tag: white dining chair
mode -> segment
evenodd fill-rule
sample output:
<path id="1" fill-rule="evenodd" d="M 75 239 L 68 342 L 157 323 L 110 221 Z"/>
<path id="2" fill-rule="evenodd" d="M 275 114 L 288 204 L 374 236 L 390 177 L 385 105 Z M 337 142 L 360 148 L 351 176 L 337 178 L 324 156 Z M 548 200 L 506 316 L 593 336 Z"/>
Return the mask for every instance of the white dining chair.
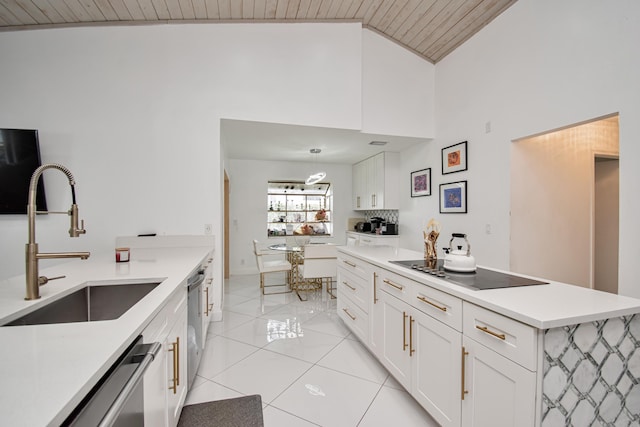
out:
<path id="1" fill-rule="evenodd" d="M 304 246 L 303 255 L 304 260 L 303 264 L 298 266 L 298 272 L 297 277 L 299 278 L 294 287 L 295 291 L 304 290 L 314 290 L 319 287 L 312 285 L 318 283 L 320 289 L 326 282 L 326 291 L 334 298 L 333 278 L 337 276 L 337 246 L 333 244 L 308 244 Z M 299 299 L 303 299 L 297 291 Z"/>
<path id="2" fill-rule="evenodd" d="M 290 287 L 289 280 L 282 284 L 277 284 L 265 285 L 264 275 L 268 273 L 275 273 L 282 272 L 286 273 L 286 277 L 289 278 L 292 270 L 292 264 L 285 260 L 275 260 L 267 261 L 262 258 L 275 255 L 281 255 L 272 251 L 262 250 L 258 241 L 253 239 L 254 252 L 258 269 L 260 274 L 260 286 L 262 294 L 265 295 L 290 293 L 294 290 Z M 265 293 L 265 288 L 270 287 L 278 287 L 280 286 L 289 287 L 289 289 L 281 292 L 275 292 Z"/>

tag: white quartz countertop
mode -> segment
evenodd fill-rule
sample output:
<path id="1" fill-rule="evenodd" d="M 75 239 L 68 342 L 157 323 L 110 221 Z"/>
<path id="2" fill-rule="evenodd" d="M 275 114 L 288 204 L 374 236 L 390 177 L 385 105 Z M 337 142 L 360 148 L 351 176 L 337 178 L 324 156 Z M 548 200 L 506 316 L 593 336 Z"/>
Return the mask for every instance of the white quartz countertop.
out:
<path id="1" fill-rule="evenodd" d="M 545 329 L 583 323 L 610 318 L 640 313 L 640 299 L 631 298 L 534 277 L 550 284 L 486 290 L 475 290 L 450 283 L 444 280 L 391 263 L 388 261 L 413 260 L 423 259 L 423 253 L 400 248 L 385 246 L 345 246 L 338 249 L 340 251 L 434 288 L 540 329 Z M 528 277 L 524 275 L 493 269 L 491 270 Z"/>
<path id="2" fill-rule="evenodd" d="M 4 324 L 63 295 L 69 294 L 89 282 L 114 281 L 115 283 L 141 279 L 159 279 L 163 282 L 117 320 L 45 325 L 0 327 L 0 341 L 2 345 L 0 376 L 3 385 L 0 391 L 1 425 L 34 427 L 60 424 L 131 342 L 136 338 L 193 271 L 205 258 L 210 250 L 204 247 L 182 248 L 131 249 L 131 261 L 127 263 L 115 263 L 113 253 L 98 255 L 92 254 L 88 260 L 75 260 L 41 270 L 39 274 L 52 277 L 64 274 L 66 278 L 53 281 L 40 288 L 41 299 L 33 301 L 25 301 L 25 275 L 0 281 L 0 324 Z"/>

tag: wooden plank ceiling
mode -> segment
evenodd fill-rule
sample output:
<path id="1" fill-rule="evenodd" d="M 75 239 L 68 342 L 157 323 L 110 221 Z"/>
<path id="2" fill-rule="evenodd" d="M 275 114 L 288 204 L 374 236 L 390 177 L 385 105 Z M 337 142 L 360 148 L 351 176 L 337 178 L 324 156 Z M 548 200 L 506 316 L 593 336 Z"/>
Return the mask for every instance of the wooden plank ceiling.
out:
<path id="1" fill-rule="evenodd" d="M 0 0 L 0 30 L 8 31 L 23 29 L 61 26 L 147 23 L 188 22 L 362 22 L 363 27 L 376 31 L 435 64 L 486 25 L 517 0 Z"/>

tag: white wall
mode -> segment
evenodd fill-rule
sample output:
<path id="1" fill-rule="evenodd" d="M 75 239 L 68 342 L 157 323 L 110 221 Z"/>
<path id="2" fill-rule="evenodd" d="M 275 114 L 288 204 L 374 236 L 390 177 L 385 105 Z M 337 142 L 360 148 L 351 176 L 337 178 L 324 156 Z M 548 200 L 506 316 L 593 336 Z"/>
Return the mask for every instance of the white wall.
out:
<path id="1" fill-rule="evenodd" d="M 624 230 L 620 237 L 619 294 L 640 297 L 640 286 L 635 265 L 640 257 L 640 247 L 637 242 L 640 231 L 640 199 L 631 196 L 640 179 L 637 163 L 640 158 L 640 100 L 640 56 L 636 54 L 640 31 L 636 17 L 640 15 L 640 3 L 632 0 L 616 2 L 615 6 L 596 0 L 520 0 L 468 41 L 436 65 L 436 111 L 437 137 L 434 141 L 404 153 L 402 159 L 404 173 L 432 166 L 434 196 L 414 199 L 408 198 L 408 189 L 403 189 L 405 202 L 401 213 L 401 245 L 421 250 L 420 230 L 431 216 L 439 218 L 444 227 L 439 246 L 445 246 L 452 231 L 467 232 L 479 264 L 508 269 L 509 261 L 509 195 L 510 145 L 512 140 L 620 111 L 620 230 Z M 469 180 L 469 215 L 438 215 L 438 184 L 456 180 Z M 469 141 L 469 171 L 442 176 L 440 170 L 440 148 L 465 140 Z M 485 122 L 491 122 L 491 133 L 485 133 Z M 491 234 L 484 233 L 486 224 L 491 225 Z"/>
<path id="2" fill-rule="evenodd" d="M 79 209 L 86 222 L 87 235 L 71 240 L 65 232 L 69 221 L 63 217 L 37 218 L 37 240 L 42 251 L 87 250 L 96 252 L 113 250 L 116 236 L 152 232 L 160 234 L 201 234 L 205 223 L 214 224 L 217 253 L 221 255 L 222 159 L 220 155 L 220 117 L 356 129 L 361 124 L 361 26 L 356 24 L 265 24 L 171 25 L 56 29 L 0 33 L 1 76 L 0 81 L 0 127 L 39 128 L 43 162 L 61 162 L 74 173 L 77 183 Z M 24 247 L 27 237 L 25 216 L 0 216 L 0 279 L 24 273 Z M 44 174 L 51 209 L 67 209 L 70 199 L 63 175 L 49 171 Z M 214 268 L 215 280 L 221 282 L 221 256 L 216 256 Z"/>
<path id="3" fill-rule="evenodd" d="M 257 273 L 257 269 L 252 244 L 253 239 L 259 240 L 263 245 L 285 242 L 285 237 L 267 237 L 267 180 L 304 180 L 319 164 L 309 163 L 279 162 L 250 160 L 235 160 L 231 159 L 225 165 L 230 181 L 230 274 Z M 346 244 L 347 217 L 355 215 L 351 208 L 351 165 L 329 164 L 320 163 L 322 170 L 327 171 L 327 177 L 324 181 L 331 183 L 333 190 L 333 209 L 332 216 L 334 231 L 332 237 L 316 236 L 312 240 L 339 244 Z"/>
<path id="4" fill-rule="evenodd" d="M 435 132 L 434 113 L 435 92 L 434 81 L 435 68 L 432 64 L 385 38 L 371 31 L 364 30 L 362 59 L 363 63 L 362 84 L 363 89 L 362 120 L 362 131 L 368 133 L 432 138 Z"/>

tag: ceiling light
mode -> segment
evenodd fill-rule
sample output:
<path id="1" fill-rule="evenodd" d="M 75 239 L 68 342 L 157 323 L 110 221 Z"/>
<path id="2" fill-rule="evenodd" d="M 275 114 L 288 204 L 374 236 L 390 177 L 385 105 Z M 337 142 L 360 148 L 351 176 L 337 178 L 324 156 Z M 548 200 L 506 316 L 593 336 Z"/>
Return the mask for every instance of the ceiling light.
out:
<path id="1" fill-rule="evenodd" d="M 372 141 L 368 144 L 370 145 L 377 146 L 382 146 L 387 144 L 389 142 L 383 141 Z"/>
<path id="2" fill-rule="evenodd" d="M 326 172 L 322 171 L 315 173 L 313 173 L 306 179 L 305 184 L 308 185 L 312 185 L 317 183 L 322 180 L 326 177 Z M 310 149 L 310 153 L 315 155 L 315 159 L 314 163 L 317 163 L 317 158 L 318 154 L 322 151 L 318 148 L 312 148 L 314 149 Z"/>

